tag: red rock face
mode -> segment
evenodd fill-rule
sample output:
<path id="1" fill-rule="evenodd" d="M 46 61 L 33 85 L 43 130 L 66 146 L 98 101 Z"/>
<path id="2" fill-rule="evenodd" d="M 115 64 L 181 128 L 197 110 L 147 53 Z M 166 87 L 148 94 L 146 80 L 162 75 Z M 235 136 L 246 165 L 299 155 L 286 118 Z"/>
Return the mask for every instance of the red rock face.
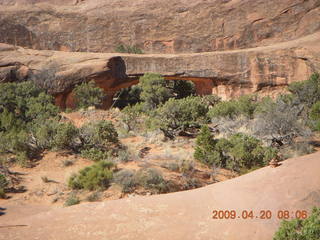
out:
<path id="1" fill-rule="evenodd" d="M 120 89 L 136 83 L 139 76 L 147 72 L 161 73 L 168 80 L 193 80 L 200 95 L 215 93 L 224 99 L 234 98 L 244 94 L 255 93 L 272 96 L 284 92 L 287 85 L 292 82 L 305 80 L 314 72 L 320 70 L 320 2 L 316 0 L 244 0 L 213 0 L 209 1 L 201 0 L 139 0 L 135 1 L 113 0 L 82 0 L 68 1 L 56 0 L 52 1 L 0 0 L 0 42 L 10 43 L 14 46 L 4 45 L 0 46 L 0 82 L 31 80 L 55 96 L 58 105 L 64 107 L 74 107 L 72 88 L 80 82 L 93 80 L 106 91 L 108 97 L 104 104 L 105 108 L 112 104 L 112 96 Z M 148 54 L 139 55 L 91 53 L 87 52 L 112 52 L 118 44 L 136 45 Z M 21 49 L 17 45 L 39 50 Z M 45 49 L 59 50 L 59 52 L 41 51 Z"/>
<path id="2" fill-rule="evenodd" d="M 0 41 L 29 48 L 89 52 L 114 52 L 115 47 L 120 44 L 136 45 L 148 53 L 188 53 L 240 49 L 269 45 L 299 38 L 320 30 L 320 2 L 316 0 L 234 0 L 230 1 L 214 0 L 207 1 L 203 0 L 138 0 L 134 1 L 110 0 L 0 0 Z"/>

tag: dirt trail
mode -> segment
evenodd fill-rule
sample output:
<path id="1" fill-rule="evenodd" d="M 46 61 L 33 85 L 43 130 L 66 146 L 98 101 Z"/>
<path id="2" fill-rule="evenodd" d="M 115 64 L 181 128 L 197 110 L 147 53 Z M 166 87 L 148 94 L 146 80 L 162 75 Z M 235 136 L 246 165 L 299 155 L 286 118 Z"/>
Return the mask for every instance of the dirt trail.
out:
<path id="1" fill-rule="evenodd" d="M 57 239 L 61 240 L 74 239 L 150 239 L 159 240 L 168 239 L 172 240 L 179 239 L 204 239 L 271 240 L 274 233 L 278 226 L 277 211 L 282 210 L 289 210 L 291 215 L 298 210 L 310 210 L 311 206 L 320 206 L 320 151 L 313 154 L 285 161 L 280 167 L 274 168 L 266 167 L 240 177 L 194 190 L 169 194 L 145 197 L 134 197 L 126 199 L 96 203 L 81 204 L 73 207 L 56 209 L 34 215 L 26 216 L 3 222 L 0 217 L 0 225 L 14 225 L 22 227 L 6 227 L 0 229 L 0 239 Z M 254 211 L 254 218 L 245 220 L 238 218 L 231 220 L 212 219 L 212 210 L 236 210 L 239 216 L 245 210 Z M 271 210 L 273 215 L 270 219 L 259 219 L 261 210 Z M 3 205 L 7 212 L 16 211 L 14 207 Z"/>

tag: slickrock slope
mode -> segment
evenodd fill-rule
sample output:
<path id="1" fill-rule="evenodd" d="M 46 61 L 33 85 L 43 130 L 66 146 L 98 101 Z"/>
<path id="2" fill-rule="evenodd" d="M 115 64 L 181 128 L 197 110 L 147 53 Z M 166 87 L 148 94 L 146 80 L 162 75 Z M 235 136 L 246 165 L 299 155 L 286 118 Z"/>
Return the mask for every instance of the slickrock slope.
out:
<path id="1" fill-rule="evenodd" d="M 77 83 L 94 79 L 108 94 L 109 98 L 105 104 L 106 108 L 111 103 L 112 95 L 120 89 L 137 83 L 137 78 L 146 72 L 156 72 L 164 75 L 167 80 L 174 79 L 190 80 L 195 82 L 198 94 L 210 94 L 215 93 L 225 98 L 230 98 L 245 94 L 257 92 L 267 95 L 272 95 L 283 91 L 288 84 L 292 82 L 305 80 L 314 72 L 320 70 L 320 32 L 302 38 L 269 46 L 238 50 L 188 54 L 147 54 L 139 55 L 108 53 L 84 53 L 26 49 L 5 44 L 0 44 L 0 82 L 32 80 L 38 85 L 48 90 L 48 92 L 56 96 L 57 103 L 63 107 L 73 105 L 72 88 Z"/>
<path id="2" fill-rule="evenodd" d="M 320 0 L 314 0 L 175 0 L 137 0 L 133 1 L 123 0 L 0 0 L 0 41 L 29 48 L 69 51 L 102 52 L 112 52 L 118 44 L 137 45 L 146 52 L 153 53 L 175 53 L 206 52 L 210 51 L 257 47 L 300 38 L 320 30 Z"/>
<path id="3" fill-rule="evenodd" d="M 310 210 L 311 206 L 320 206 L 320 152 L 317 153 L 285 161 L 282 165 L 276 168 L 267 167 L 237 178 L 205 187 L 200 189 L 170 194 L 145 197 L 134 197 L 126 199 L 98 203 L 82 204 L 77 206 L 53 210 L 30 216 L 23 216 L 7 222 L 1 222 L 0 216 L 0 239 L 6 240 L 35 239 L 59 240 L 88 239 L 94 240 L 109 239 L 137 239 L 142 240 L 146 239 L 161 240 L 165 239 L 180 240 L 210 239 L 215 240 L 271 240 L 273 235 L 279 224 L 277 217 L 277 210 L 287 210 L 291 213 L 300 210 Z M 239 218 L 226 220 L 212 219 L 212 210 L 236 210 L 240 216 L 243 210 L 254 211 L 255 216 L 260 216 L 260 210 L 271 210 L 273 215 L 270 219 L 262 219 L 256 218 L 243 220 Z M 16 209 L 4 205 L 8 214 Z"/>

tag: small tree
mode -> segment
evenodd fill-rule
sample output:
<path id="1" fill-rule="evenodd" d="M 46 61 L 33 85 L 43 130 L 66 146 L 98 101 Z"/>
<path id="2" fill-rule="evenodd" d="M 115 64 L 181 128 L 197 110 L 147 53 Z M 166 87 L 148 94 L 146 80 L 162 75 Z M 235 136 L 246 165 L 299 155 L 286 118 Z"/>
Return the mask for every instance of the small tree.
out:
<path id="1" fill-rule="evenodd" d="M 196 146 L 194 154 L 194 158 L 207 165 L 211 166 L 215 165 L 216 166 L 221 166 L 222 164 L 221 154 L 216 149 L 216 145 L 218 141 L 217 141 L 211 133 L 209 127 L 205 125 L 201 128 L 199 135 L 197 137 L 196 142 Z"/>
<path id="2" fill-rule="evenodd" d="M 103 100 L 106 96 L 102 88 L 96 87 L 96 86 L 94 82 L 90 82 L 88 83 L 83 83 L 79 85 L 76 86 L 74 90 L 75 96 L 76 105 L 78 109 L 81 108 L 87 108 L 91 106 L 101 107 Z"/>
<path id="3" fill-rule="evenodd" d="M 162 76 L 161 78 L 161 75 L 153 73 L 147 73 L 139 79 L 139 85 L 142 91 L 141 94 L 141 99 L 145 104 L 146 109 L 149 110 L 155 109 L 157 106 L 165 102 L 172 96 L 172 92 L 167 88 L 166 87 L 166 82 Z"/>
<path id="4" fill-rule="evenodd" d="M 206 115 L 208 111 L 208 106 L 204 105 L 201 100 L 201 97 L 196 97 L 191 96 L 181 99 L 170 99 L 156 111 L 156 116 L 159 120 L 160 128 L 164 133 L 167 137 L 172 138 L 178 133 L 190 127 L 200 127 L 200 123 L 206 123 L 208 120 Z"/>

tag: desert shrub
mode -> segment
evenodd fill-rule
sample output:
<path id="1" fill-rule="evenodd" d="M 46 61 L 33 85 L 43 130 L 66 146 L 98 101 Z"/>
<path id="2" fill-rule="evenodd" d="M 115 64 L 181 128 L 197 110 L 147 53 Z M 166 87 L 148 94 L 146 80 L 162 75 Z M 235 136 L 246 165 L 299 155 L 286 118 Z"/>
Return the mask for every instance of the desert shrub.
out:
<path id="1" fill-rule="evenodd" d="M 214 138 L 208 126 L 204 125 L 201 129 L 199 134 L 197 137 L 196 142 L 196 146 L 194 154 L 194 158 L 209 166 L 216 165 L 223 165 L 224 163 L 223 158 L 224 158 L 221 152 L 217 151 L 215 147 L 218 141 L 218 140 L 214 139 Z"/>
<path id="2" fill-rule="evenodd" d="M 187 176 L 186 181 L 184 184 L 183 189 L 187 190 L 191 189 L 195 189 L 201 187 L 202 187 L 202 185 L 199 179 L 190 177 L 188 177 Z"/>
<path id="3" fill-rule="evenodd" d="M 36 148 L 42 150 L 49 149 L 64 150 L 62 149 L 74 150 L 78 145 L 76 142 L 79 137 L 79 132 L 77 128 L 73 124 L 69 123 L 64 123 L 60 122 L 56 119 L 50 119 L 44 122 L 38 121 L 34 122 L 31 127 L 31 137 L 30 141 Z"/>
<path id="4" fill-rule="evenodd" d="M 279 151 L 283 159 L 287 159 L 295 157 L 303 156 L 315 152 L 315 149 L 310 143 L 306 142 L 297 142 L 289 145 L 283 146 Z"/>
<path id="5" fill-rule="evenodd" d="M 197 138 L 196 142 L 196 146 L 194 154 L 195 159 L 196 159 L 207 165 L 215 167 L 223 167 L 240 172 L 243 169 L 249 169 L 263 166 L 274 157 L 277 153 L 276 149 L 265 147 L 263 146 L 261 141 L 251 136 L 249 136 L 240 133 L 232 135 L 229 139 L 223 138 L 219 139 L 215 139 L 207 126 L 203 126 Z"/>
<path id="6" fill-rule="evenodd" d="M 298 136 L 306 136 L 311 133 L 309 129 L 306 125 L 306 121 L 298 116 L 301 111 L 301 106 L 294 104 L 292 96 L 288 95 L 284 96 L 279 96 L 276 101 L 272 101 L 271 99 L 267 98 L 262 101 L 259 105 L 256 112 L 256 116 L 254 121 L 252 125 L 252 129 L 254 133 L 254 136 L 264 140 L 269 143 L 274 144 L 281 146 L 285 144 L 291 144 L 294 138 Z"/>
<path id="7" fill-rule="evenodd" d="M 72 148 L 73 142 L 75 137 L 78 136 L 78 130 L 73 124 L 69 123 L 60 123 L 56 133 L 54 136 L 53 141 L 53 146 L 58 149 L 67 149 Z"/>
<path id="8" fill-rule="evenodd" d="M 230 147 L 227 154 L 231 157 L 227 161 L 227 168 L 235 170 L 246 169 L 250 169 L 254 167 L 262 167 L 272 159 L 278 152 L 274 149 L 263 147 L 261 141 L 253 137 L 243 134 L 239 133 L 234 135 L 229 139 Z"/>
<path id="9" fill-rule="evenodd" d="M 134 130 L 139 124 L 139 119 L 140 117 L 143 112 L 143 104 L 139 103 L 134 105 L 125 107 L 122 111 L 120 118 L 125 127 L 128 132 Z"/>
<path id="10" fill-rule="evenodd" d="M 122 149 L 118 151 L 117 154 L 116 159 L 121 162 L 127 162 L 131 161 L 132 157 L 130 151 L 129 153 L 128 149 Z"/>
<path id="11" fill-rule="evenodd" d="M 237 104 L 240 114 L 241 114 L 249 118 L 253 118 L 253 116 L 258 105 L 258 103 L 256 97 L 257 96 L 251 95 L 244 95 L 246 96 L 242 96 L 237 100 Z"/>
<path id="12" fill-rule="evenodd" d="M 160 166 L 174 172 L 179 172 L 180 168 L 179 164 L 176 162 L 166 162 L 168 163 L 164 163 Z"/>
<path id="13" fill-rule="evenodd" d="M 151 168 L 142 168 L 144 169 L 139 169 L 135 175 L 135 182 L 146 189 L 150 190 L 157 193 L 164 193 L 168 191 L 168 187 L 167 184 L 162 175 L 157 169 Z"/>
<path id="14" fill-rule="evenodd" d="M 144 103 L 144 106 L 146 110 L 150 110 L 154 109 L 159 105 L 162 103 L 166 102 L 172 95 L 172 91 L 167 88 L 166 86 L 166 82 L 165 80 L 161 75 L 153 73 L 145 73 L 144 76 L 140 77 L 139 82 L 139 86 L 141 89 L 141 99 Z"/>
<path id="15" fill-rule="evenodd" d="M 206 95 L 202 97 L 202 102 L 206 105 L 210 107 L 210 108 L 221 102 L 221 98 L 218 96 L 213 94 L 211 95 Z"/>
<path id="16" fill-rule="evenodd" d="M 163 105 L 158 109 L 155 116 L 159 122 L 160 128 L 164 133 L 167 137 L 171 138 L 175 136 L 179 131 L 183 131 L 189 127 L 199 127 L 201 123 L 208 122 L 206 115 L 208 111 L 208 106 L 204 105 L 201 101 L 201 97 L 196 97 L 191 96 L 181 99 L 170 99 Z"/>
<path id="17" fill-rule="evenodd" d="M 81 152 L 81 156 L 83 157 L 97 162 L 103 160 L 108 160 L 106 159 L 110 158 L 110 153 L 108 151 L 104 151 L 97 148 L 91 148 L 87 149 L 83 149 Z"/>
<path id="18" fill-rule="evenodd" d="M 112 144 L 117 144 L 119 143 L 117 131 L 115 129 L 112 123 L 113 122 L 108 121 L 102 120 L 103 121 L 91 122 L 82 126 L 80 130 L 80 138 L 84 148 L 91 148 L 110 149 L 112 146 Z"/>
<path id="19" fill-rule="evenodd" d="M 318 101 L 320 101 L 320 76 L 318 73 L 314 73 L 308 80 L 300 82 L 296 82 L 289 85 L 288 89 L 294 96 L 296 100 L 299 104 L 303 104 L 310 108 L 310 107 Z"/>
<path id="20" fill-rule="evenodd" d="M 208 115 L 211 119 L 213 118 L 217 118 L 221 117 L 226 118 L 230 118 L 232 119 L 237 116 L 240 112 L 237 106 L 237 102 L 235 100 L 231 100 L 229 101 L 223 101 L 217 104 L 212 108 L 210 110 L 208 113 Z"/>
<path id="21" fill-rule="evenodd" d="M 320 239 L 320 208 L 314 208 L 311 215 L 308 218 L 304 219 L 296 219 L 289 221 L 286 220 L 282 221 L 280 226 L 278 230 L 275 234 L 273 240 L 313 240 Z"/>
<path id="22" fill-rule="evenodd" d="M 121 45 L 116 46 L 115 51 L 115 52 L 122 53 L 141 54 L 143 54 L 143 53 L 142 49 L 138 48 L 137 46 L 133 46 L 120 44 Z"/>
<path id="23" fill-rule="evenodd" d="M 86 158 L 96 161 L 105 160 L 109 158 L 117 152 L 120 148 L 117 131 L 115 129 L 112 122 L 103 120 L 102 121 L 92 122 L 84 125 L 80 128 L 79 132 L 79 136 L 81 144 L 81 155 Z"/>
<path id="24" fill-rule="evenodd" d="M 57 115 L 58 111 L 58 108 L 54 106 L 54 98 L 48 95 L 42 90 L 38 88 L 31 82 L 23 82 L 21 83 L 4 83 L 0 85 L 0 90 L 1 94 L 0 99 L 0 113 L 1 117 L 0 126 L 0 131 L 7 131 L 13 128 L 20 128 L 25 127 L 26 124 L 31 122 L 36 119 L 46 119 Z"/>
<path id="25" fill-rule="evenodd" d="M 102 104 L 104 97 L 105 99 L 105 94 L 102 88 L 96 87 L 95 83 L 93 82 L 89 82 L 87 83 L 83 83 L 79 85 L 77 85 L 74 89 L 75 99 L 76 105 L 78 109 L 83 108 L 87 108 L 91 106 L 100 107 Z"/>
<path id="26" fill-rule="evenodd" d="M 102 161 L 101 161 L 94 164 L 79 171 L 79 173 L 71 176 L 68 183 L 70 188 L 75 189 L 80 189 L 93 190 L 104 189 L 108 188 L 110 183 L 113 178 L 113 169 L 115 166 L 112 162 Z"/>
<path id="27" fill-rule="evenodd" d="M 4 190 L 5 189 L 0 188 L 0 199 L 6 199 L 6 194 Z"/>
<path id="28" fill-rule="evenodd" d="M 126 169 L 124 169 L 114 174 L 114 182 L 118 184 L 122 187 L 122 192 L 127 193 L 133 192 L 137 184 L 136 182 L 135 175 L 135 171 L 130 170 Z"/>
<path id="29" fill-rule="evenodd" d="M 8 186 L 9 182 L 5 176 L 6 175 L 0 174 L 0 188 L 4 189 L 5 188 Z"/>
<path id="30" fill-rule="evenodd" d="M 87 197 L 87 201 L 91 202 L 95 202 L 100 200 L 100 196 L 99 192 L 95 192 L 91 194 Z"/>
<path id="31" fill-rule="evenodd" d="M 79 197 L 78 197 L 74 194 L 70 194 L 66 201 L 65 200 L 64 206 L 66 207 L 78 204 L 80 203 L 80 201 Z"/>
<path id="32" fill-rule="evenodd" d="M 309 113 L 310 118 L 312 121 L 312 126 L 315 131 L 320 131 L 320 101 L 319 101 L 314 104 L 313 105 L 311 108 L 310 115 Z"/>
<path id="33" fill-rule="evenodd" d="M 226 118 L 233 119 L 240 115 L 243 115 L 249 118 L 252 118 L 254 113 L 257 106 L 257 102 L 255 96 L 250 95 L 246 95 L 234 100 L 218 102 L 215 106 L 211 108 L 208 114 L 208 115 L 211 119 L 214 118 Z"/>
<path id="34" fill-rule="evenodd" d="M 57 116 L 58 112 L 58 108 L 54 106 L 53 101 L 54 103 L 53 97 L 48 95 L 42 90 L 38 88 L 31 82 L 24 82 L 22 83 L 6 83 L 0 84 L 0 90 L 1 94 L 0 99 L 0 152 L 10 153 L 22 156 L 23 155 L 28 157 L 26 158 L 31 158 L 38 154 L 39 150 L 33 143 L 34 143 L 30 129 L 34 122 L 38 121 L 43 123 L 53 117 Z"/>
<path id="35" fill-rule="evenodd" d="M 6 199 L 5 188 L 8 186 L 9 182 L 6 177 L 2 174 L 0 174 L 0 198 L 4 199 L 5 197 Z"/>

